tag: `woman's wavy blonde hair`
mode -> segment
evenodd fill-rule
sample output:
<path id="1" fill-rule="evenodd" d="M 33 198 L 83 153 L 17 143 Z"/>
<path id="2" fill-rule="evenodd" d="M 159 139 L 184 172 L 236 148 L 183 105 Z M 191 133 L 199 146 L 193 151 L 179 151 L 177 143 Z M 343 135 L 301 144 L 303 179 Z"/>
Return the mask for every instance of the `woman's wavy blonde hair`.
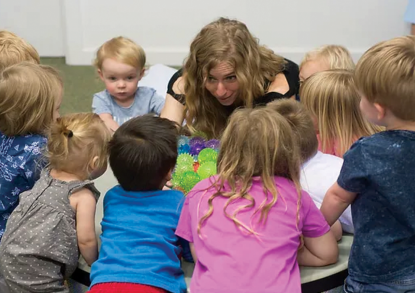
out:
<path id="1" fill-rule="evenodd" d="M 363 136 L 369 136 L 382 130 L 382 128 L 369 123 L 363 116 L 360 110 L 360 97 L 356 88 L 352 71 L 336 69 L 337 70 L 329 70 L 312 75 L 305 81 L 300 90 L 301 101 L 307 109 L 317 121 L 317 125 L 322 145 L 323 153 L 333 146 L 336 141 L 338 144 L 337 155 L 342 156 L 351 146 L 355 140 Z"/>
<path id="2" fill-rule="evenodd" d="M 47 156 L 49 161 L 49 168 L 77 175 L 84 180 L 88 178 L 91 172 L 91 166 L 97 169 L 106 166 L 108 158 L 107 155 L 108 143 L 112 137 L 111 133 L 97 114 L 89 113 L 78 113 L 74 114 L 69 114 L 59 118 L 52 126 L 48 139 L 48 152 Z M 98 161 L 94 163 L 93 160 L 98 155 Z"/>
<path id="3" fill-rule="evenodd" d="M 236 76 L 239 83 L 239 93 L 235 104 L 247 107 L 252 107 L 254 99 L 265 94 L 264 84 L 272 82 L 277 74 L 283 71 L 286 61 L 271 50 L 259 44 L 257 39 L 250 33 L 246 25 L 240 21 L 221 18 L 204 27 L 193 41 L 190 47 L 190 54 L 185 62 L 183 75 L 185 87 L 186 99 L 185 117 L 189 128 L 191 132 L 199 131 L 203 132 L 210 138 L 219 137 L 226 125 L 229 113 L 210 93 L 205 87 L 205 83 L 208 73 L 217 65 L 222 62 L 227 62 L 234 67 Z"/>
<path id="4" fill-rule="evenodd" d="M 266 198 L 254 212 L 252 218 L 260 212 L 259 223 L 265 224 L 268 214 L 279 198 L 285 202 L 283 195 L 279 193 L 276 187 L 274 176 L 284 177 L 292 181 L 298 193 L 297 210 L 297 225 L 299 220 L 299 214 L 301 203 L 301 188 L 299 180 L 300 164 L 300 158 L 298 149 L 295 144 L 295 139 L 292 134 L 292 130 L 287 120 L 271 108 L 262 107 L 255 109 L 243 109 L 235 111 L 231 116 L 229 123 L 224 132 L 221 142 L 221 147 L 218 158 L 218 179 L 212 183 L 216 191 L 208 200 L 209 210 L 200 220 L 197 229 L 200 236 L 201 225 L 213 214 L 213 200 L 220 196 L 228 198 L 223 210 L 226 216 L 230 219 L 241 229 L 253 235 L 257 235 L 252 224 L 243 223 L 237 219 L 237 213 L 245 209 L 252 209 L 255 205 L 255 200 L 249 193 L 254 180 L 260 180 Z M 227 212 L 228 205 L 242 198 L 249 200 L 249 204 L 240 206 L 232 215 Z M 225 184 L 229 185 L 231 191 L 224 191 Z"/>

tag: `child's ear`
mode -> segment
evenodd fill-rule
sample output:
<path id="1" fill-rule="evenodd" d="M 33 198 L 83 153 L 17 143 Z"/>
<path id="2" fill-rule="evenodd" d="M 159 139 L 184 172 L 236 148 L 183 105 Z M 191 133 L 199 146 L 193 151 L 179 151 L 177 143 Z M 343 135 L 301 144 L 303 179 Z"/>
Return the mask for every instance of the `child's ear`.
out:
<path id="1" fill-rule="evenodd" d="M 386 108 L 381 105 L 377 103 L 375 103 L 373 104 L 377 111 L 377 118 L 378 120 L 382 120 L 385 116 L 386 112 Z"/>
<path id="2" fill-rule="evenodd" d="M 172 178 L 173 169 L 171 169 L 167 174 L 165 178 L 166 181 L 170 181 Z"/>
<path id="3" fill-rule="evenodd" d="M 99 69 L 98 68 L 97 72 L 101 80 L 104 81 L 104 78 L 101 70 Z"/>
<path id="4" fill-rule="evenodd" d="M 92 171 L 93 170 L 97 169 L 99 161 L 99 158 L 100 157 L 96 156 L 90 161 L 89 167 Z"/>
<path id="5" fill-rule="evenodd" d="M 139 74 L 139 80 L 141 80 L 144 75 L 145 71 L 145 68 L 141 69 L 141 70 Z"/>

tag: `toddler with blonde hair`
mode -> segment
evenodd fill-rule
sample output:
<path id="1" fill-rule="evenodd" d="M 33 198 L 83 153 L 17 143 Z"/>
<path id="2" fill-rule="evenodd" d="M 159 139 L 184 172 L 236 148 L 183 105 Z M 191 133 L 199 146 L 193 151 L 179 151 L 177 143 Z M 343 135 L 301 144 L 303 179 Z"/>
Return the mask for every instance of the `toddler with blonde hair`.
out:
<path id="1" fill-rule="evenodd" d="M 336 181 L 342 167 L 343 161 L 341 158 L 329 154 L 325 154 L 318 150 L 318 141 L 314 131 L 313 121 L 309 113 L 302 104 L 290 99 L 291 100 L 280 100 L 269 103 L 267 107 L 271 108 L 287 119 L 291 126 L 296 139 L 296 143 L 299 148 L 301 160 L 301 166 L 300 181 L 302 189 L 309 193 L 317 207 L 320 208 L 325 195 L 328 190 Z M 354 231 L 350 207 L 343 212 L 339 219 L 342 229 L 332 226 L 332 230 L 338 240 L 342 235 L 342 230 L 352 234 Z"/>
<path id="2" fill-rule="evenodd" d="M 354 62 L 351 56 L 349 51 L 344 46 L 338 45 L 324 45 L 313 50 L 307 53 L 306 54 L 300 65 L 300 83 L 304 82 L 307 78 L 316 73 L 327 70 L 334 69 L 339 69 L 354 70 L 355 66 Z"/>
<path id="3" fill-rule="evenodd" d="M 218 175 L 199 182 L 187 195 L 176 232 L 177 235 L 189 241 L 195 265 L 190 287 L 191 293 L 206 292 L 301 292 L 301 286 L 299 265 L 322 266 L 337 262 L 338 250 L 336 240 L 329 227 L 307 192 L 301 190 L 300 179 L 300 158 L 290 126 L 286 119 L 271 109 L 265 108 L 238 110 L 232 114 L 228 125 L 223 134 L 218 159 Z M 299 249 L 302 237 L 305 245 Z"/>
<path id="4" fill-rule="evenodd" d="M 95 231 L 95 208 L 99 193 L 95 188 L 91 180 L 100 176 L 105 172 L 107 165 L 107 144 L 111 137 L 111 133 L 97 115 L 92 113 L 81 113 L 68 115 L 60 118 L 53 125 L 48 136 L 47 155 L 49 162 L 48 168 L 43 170 L 39 179 L 35 184 L 32 189 L 21 194 L 19 204 L 10 217 L 0 247 L 0 269 L 11 292 L 69 292 L 64 283 L 64 278 L 69 278 L 78 265 L 78 249 L 89 266 L 97 259 L 98 249 Z"/>
<path id="5" fill-rule="evenodd" d="M 348 273 L 343 292 L 415 292 L 415 199 L 414 195 L 415 185 L 414 177 L 415 163 L 414 151 L 415 147 L 415 36 L 405 36 L 396 38 L 374 45 L 362 56 L 357 65 L 355 74 L 356 86 L 361 95 L 360 110 L 365 118 L 375 124 L 385 127 L 385 131 L 362 138 L 353 144 L 349 151 L 344 156 L 344 163 L 336 183 L 329 189 L 322 203 L 321 210 L 329 224 L 334 223 L 346 208 L 351 204 L 355 234 L 349 260 Z"/>
<path id="6" fill-rule="evenodd" d="M 38 53 L 34 47 L 21 38 L 15 34 L 9 31 L 1 30 L 0 33 L 0 71 L 4 70 L 7 67 L 19 63 L 23 61 L 27 61 L 32 63 L 39 64 L 40 62 L 40 58 Z"/>
<path id="7" fill-rule="evenodd" d="M 159 115 L 164 105 L 164 98 L 158 94 L 153 88 L 147 87 L 137 87 L 139 82 L 143 76 L 145 71 L 146 56 L 144 50 L 138 45 L 130 39 L 123 37 L 116 37 L 104 43 L 98 50 L 94 64 L 102 81 L 104 81 L 107 90 L 94 94 L 93 98 L 92 107 L 94 113 L 98 114 L 110 130 L 115 131 L 122 124 L 132 118 L 138 116 L 153 112 Z"/>
<path id="8" fill-rule="evenodd" d="M 57 72 L 51 67 L 38 65 L 26 62 L 22 62 L 7 68 L 0 73 L 0 239 L 4 232 L 7 220 L 18 203 L 20 193 L 32 188 L 40 174 L 39 169 L 45 165 L 42 154 L 43 149 L 46 144 L 47 131 L 50 127 L 51 123 L 59 117 L 59 109 L 62 98 L 62 82 Z"/>
<path id="9" fill-rule="evenodd" d="M 345 70 L 329 70 L 314 74 L 306 80 L 300 89 L 301 102 L 310 113 L 314 120 L 317 137 L 319 141 L 319 150 L 325 153 L 343 157 L 343 155 L 355 141 L 364 136 L 369 136 L 377 132 L 381 131 L 381 127 L 372 124 L 364 118 L 359 108 L 360 97 L 357 91 L 353 77 L 353 72 Z"/>

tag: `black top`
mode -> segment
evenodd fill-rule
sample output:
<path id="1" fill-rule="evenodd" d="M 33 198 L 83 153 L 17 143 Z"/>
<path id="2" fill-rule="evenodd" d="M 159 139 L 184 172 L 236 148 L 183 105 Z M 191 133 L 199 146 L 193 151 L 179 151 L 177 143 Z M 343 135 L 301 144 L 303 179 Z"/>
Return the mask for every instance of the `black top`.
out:
<path id="1" fill-rule="evenodd" d="M 263 105 L 275 100 L 283 98 L 288 98 L 294 95 L 297 95 L 299 90 L 299 68 L 297 64 L 285 58 L 286 63 L 285 68 L 282 72 L 285 76 L 289 85 L 289 89 L 287 93 L 283 94 L 275 92 L 269 92 L 264 95 L 260 97 L 255 98 L 253 102 L 254 106 Z M 167 92 L 169 94 L 178 101 L 185 106 L 185 94 L 176 94 L 173 90 L 173 86 L 177 79 L 182 76 L 183 70 L 184 69 L 180 69 L 172 76 L 170 80 L 168 85 Z M 264 88 L 268 88 L 271 82 L 267 81 L 264 84 Z"/>

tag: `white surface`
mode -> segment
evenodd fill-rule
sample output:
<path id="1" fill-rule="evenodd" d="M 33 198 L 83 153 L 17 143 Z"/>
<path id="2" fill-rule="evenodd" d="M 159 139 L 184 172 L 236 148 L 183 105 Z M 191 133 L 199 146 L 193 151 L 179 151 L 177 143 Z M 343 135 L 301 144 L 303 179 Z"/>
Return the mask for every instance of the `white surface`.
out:
<path id="1" fill-rule="evenodd" d="M 337 263 L 329 266 L 316 268 L 312 267 L 300 267 L 301 277 L 301 283 L 307 283 L 329 276 L 347 269 L 350 250 L 353 240 L 353 236 L 344 236 L 342 240 L 339 243 L 339 259 Z M 103 199 L 106 192 L 113 187 L 118 184 L 111 170 L 109 168 L 106 173 L 95 181 L 95 187 L 102 193 L 97 204 L 96 215 L 96 233 L 98 238 L 102 232 L 100 223 L 103 216 Z M 183 268 L 185 275 L 186 283 L 189 284 L 193 270 L 193 265 L 184 261 Z M 81 257 L 78 267 L 86 272 L 90 272 L 90 268 Z"/>
<path id="2" fill-rule="evenodd" d="M 174 1 L 162 0 L 146 1 L 120 0 L 115 2 L 111 0 L 63 0 L 66 23 L 65 27 L 67 62 L 71 64 L 91 64 L 96 49 L 107 40 L 120 34 L 131 38 L 143 46 L 147 54 L 149 64 L 161 63 L 171 65 L 181 65 L 188 52 L 190 43 L 203 26 L 221 16 L 237 18 L 246 23 L 251 32 L 265 44 L 279 54 L 298 62 L 308 50 L 321 45 L 331 43 L 344 45 L 350 49 L 355 59 L 359 58 L 364 51 L 377 42 L 408 33 L 409 25 L 402 20 L 408 0 L 355 0 L 341 1 L 323 0 L 317 1 L 301 0 L 295 1 L 273 0 L 256 1 L 244 0 L 226 0 L 196 1 L 188 0 Z M 31 30 L 30 26 L 26 29 Z"/>
<path id="3" fill-rule="evenodd" d="M 157 64 L 152 66 L 146 71 L 144 76 L 139 83 L 139 86 L 146 86 L 154 88 L 161 96 L 165 97 L 166 95 L 168 82 L 172 76 L 177 70 L 173 68 L 161 64 Z"/>
<path id="4" fill-rule="evenodd" d="M 12 31 L 32 44 L 38 51 L 41 56 L 64 56 L 64 48 L 63 21 L 61 8 L 61 0 L 6 0 L 0 2 L 0 29 L 6 29 Z"/>

